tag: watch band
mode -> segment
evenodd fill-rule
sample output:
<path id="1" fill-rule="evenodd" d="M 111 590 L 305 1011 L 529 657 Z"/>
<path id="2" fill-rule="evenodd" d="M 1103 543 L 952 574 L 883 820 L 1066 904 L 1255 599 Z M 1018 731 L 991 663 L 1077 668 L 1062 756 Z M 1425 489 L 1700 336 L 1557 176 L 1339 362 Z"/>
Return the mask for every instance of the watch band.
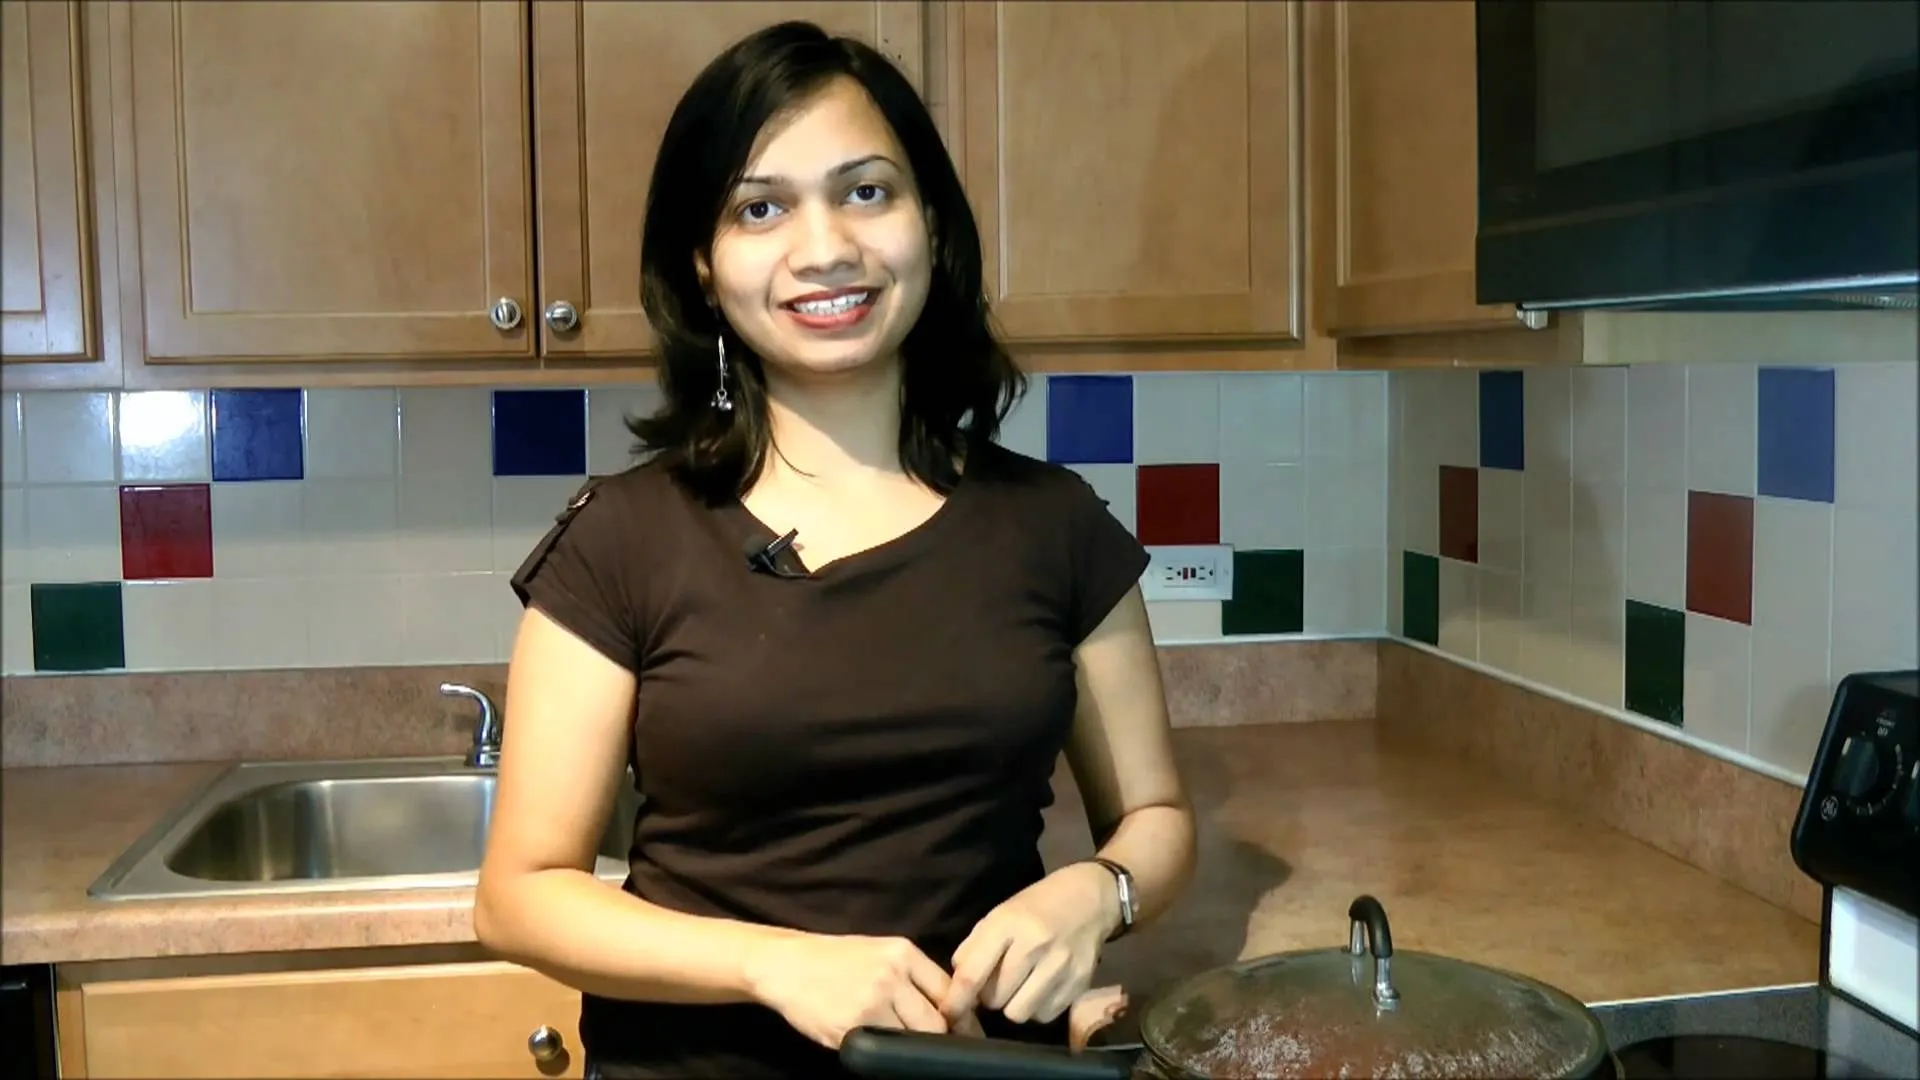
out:
<path id="1" fill-rule="evenodd" d="M 1115 876 L 1120 916 L 1120 924 L 1108 940 L 1116 940 L 1131 931 L 1135 921 L 1137 909 L 1133 875 L 1124 866 L 1111 860 L 1094 855 L 1087 860 L 1107 869 Z"/>

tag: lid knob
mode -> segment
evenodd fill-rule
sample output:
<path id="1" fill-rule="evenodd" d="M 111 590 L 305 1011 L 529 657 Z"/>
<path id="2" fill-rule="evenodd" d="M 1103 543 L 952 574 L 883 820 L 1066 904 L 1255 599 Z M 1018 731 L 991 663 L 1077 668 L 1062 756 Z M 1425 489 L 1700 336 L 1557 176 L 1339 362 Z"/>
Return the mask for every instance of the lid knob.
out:
<path id="1" fill-rule="evenodd" d="M 1370 951 L 1374 964 L 1374 983 L 1373 994 L 1376 1005 L 1383 1010 L 1397 1007 L 1399 995 L 1391 980 L 1391 959 L 1393 952 L 1390 927 L 1383 905 L 1372 895 L 1360 895 L 1349 906 L 1350 933 L 1349 952 L 1356 957 Z"/>

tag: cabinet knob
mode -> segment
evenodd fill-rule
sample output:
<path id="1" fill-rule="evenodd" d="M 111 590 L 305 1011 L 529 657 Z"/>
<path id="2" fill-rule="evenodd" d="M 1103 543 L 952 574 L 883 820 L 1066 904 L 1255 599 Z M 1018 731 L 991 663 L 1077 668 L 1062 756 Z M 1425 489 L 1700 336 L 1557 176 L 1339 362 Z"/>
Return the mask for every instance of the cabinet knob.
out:
<path id="1" fill-rule="evenodd" d="M 529 1036 L 527 1045 L 529 1052 L 536 1062 L 547 1063 L 559 1059 L 565 1052 L 564 1040 L 560 1032 L 548 1025 L 541 1025 Z"/>
<path id="2" fill-rule="evenodd" d="M 556 300 L 547 307 L 545 317 L 547 324 L 553 331 L 562 333 L 570 331 L 579 325 L 579 314 L 571 303 L 564 300 Z"/>
<path id="3" fill-rule="evenodd" d="M 522 319 L 522 309 L 517 301 L 509 297 L 502 297 L 494 302 L 490 310 L 490 319 L 495 328 L 504 331 L 512 330 L 519 325 Z"/>

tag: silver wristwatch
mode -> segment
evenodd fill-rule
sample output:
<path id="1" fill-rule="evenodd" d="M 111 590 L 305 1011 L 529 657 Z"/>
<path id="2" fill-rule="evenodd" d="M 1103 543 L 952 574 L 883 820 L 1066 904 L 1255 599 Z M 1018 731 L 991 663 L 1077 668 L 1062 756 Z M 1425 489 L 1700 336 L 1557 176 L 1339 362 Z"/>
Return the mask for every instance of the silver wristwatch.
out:
<path id="1" fill-rule="evenodd" d="M 1115 940 L 1130 932 L 1134 924 L 1136 915 L 1136 904 L 1133 874 L 1123 866 L 1111 860 L 1095 856 L 1088 859 L 1113 873 L 1116 881 L 1120 918 L 1120 924 L 1108 940 Z"/>

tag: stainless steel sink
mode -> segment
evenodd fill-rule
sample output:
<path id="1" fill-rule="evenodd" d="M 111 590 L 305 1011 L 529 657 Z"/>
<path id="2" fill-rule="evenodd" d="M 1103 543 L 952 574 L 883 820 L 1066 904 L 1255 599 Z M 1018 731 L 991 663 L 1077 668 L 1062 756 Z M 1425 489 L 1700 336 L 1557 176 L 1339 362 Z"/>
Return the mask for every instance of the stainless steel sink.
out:
<path id="1" fill-rule="evenodd" d="M 156 825 L 92 884 L 88 895 L 106 900 L 472 886 L 476 881 L 490 825 L 497 782 L 496 769 L 470 767 L 457 757 L 242 764 L 229 768 Z M 625 783 L 598 845 L 595 875 L 617 883 L 627 874 L 627 850 L 640 797 Z"/>

